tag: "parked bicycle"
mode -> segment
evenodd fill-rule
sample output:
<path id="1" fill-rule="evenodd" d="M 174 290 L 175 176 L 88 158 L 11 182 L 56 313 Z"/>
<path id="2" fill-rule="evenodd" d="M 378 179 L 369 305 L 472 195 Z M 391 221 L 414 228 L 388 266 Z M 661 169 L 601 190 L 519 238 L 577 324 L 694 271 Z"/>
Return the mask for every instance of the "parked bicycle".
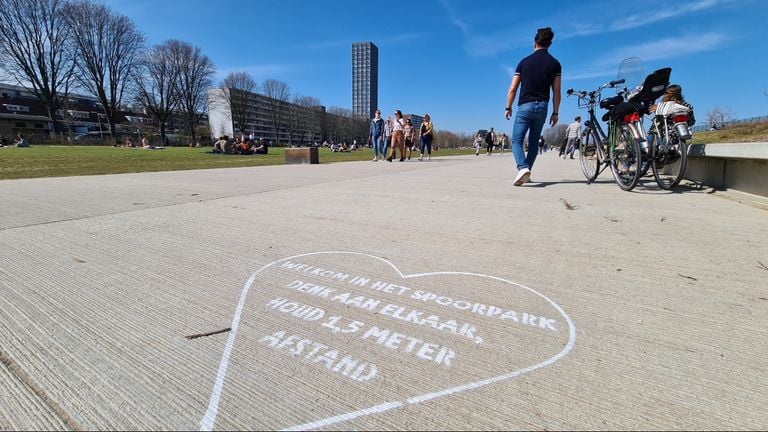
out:
<path id="1" fill-rule="evenodd" d="M 685 161 L 685 156 L 677 154 L 681 145 L 660 147 L 664 142 L 669 143 L 668 135 L 657 132 L 660 139 L 655 140 L 653 146 L 649 146 L 647 136 L 642 125 L 642 117 L 648 110 L 648 106 L 660 96 L 668 86 L 671 68 L 660 69 L 645 77 L 641 85 L 620 88 L 616 96 L 606 99 L 601 99 L 602 91 L 606 88 L 614 88 L 619 84 L 635 84 L 642 75 L 642 64 L 639 58 L 629 58 L 622 62 L 619 69 L 619 79 L 603 85 L 593 92 L 575 92 L 569 88 L 567 95 L 578 94 L 580 107 L 587 107 L 590 113 L 590 119 L 587 132 L 580 148 L 580 163 L 585 176 L 590 183 L 602 172 L 600 165 L 610 166 L 615 180 L 622 190 L 630 191 L 636 186 L 642 176 L 646 174 L 649 167 L 653 169 L 659 185 L 664 188 L 673 187 L 674 180 L 658 180 L 662 174 L 661 168 L 673 161 Z M 594 112 L 594 106 L 599 103 L 600 108 L 609 110 L 601 119 L 608 122 L 608 137 L 605 136 Z"/>
<path id="2" fill-rule="evenodd" d="M 586 108 L 588 113 L 589 119 L 584 122 L 585 129 L 582 133 L 579 145 L 579 159 L 581 168 L 588 184 L 592 182 L 609 166 L 608 147 L 608 137 L 602 128 L 595 112 L 595 108 L 601 101 L 602 91 L 607 88 L 614 88 L 617 84 L 622 84 L 625 80 L 615 80 L 602 85 L 593 91 L 575 91 L 572 89 L 568 89 L 567 96 L 577 95 L 578 98 L 577 103 L 579 108 Z"/>
<path id="3" fill-rule="evenodd" d="M 590 120 L 585 123 L 587 131 L 580 143 L 579 152 L 580 164 L 589 184 L 594 181 L 606 167 L 610 167 L 614 178 L 620 188 L 628 191 L 633 189 L 639 181 L 642 160 L 640 142 L 646 140 L 640 123 L 643 105 L 624 99 L 628 92 L 626 87 L 619 87 L 616 96 L 602 100 L 602 91 L 606 88 L 616 88 L 617 85 L 635 81 L 631 72 L 635 72 L 637 65 L 627 60 L 621 62 L 618 79 L 603 85 L 593 92 L 567 90 L 568 97 L 576 93 L 579 97 L 579 106 L 588 108 Z M 594 110 L 596 104 L 607 111 L 601 120 L 607 122 L 608 133 L 603 132 Z"/>
<path id="4" fill-rule="evenodd" d="M 658 104 L 654 112 L 655 116 L 652 120 L 651 132 L 649 136 L 651 168 L 655 179 L 660 188 L 670 190 L 677 186 L 683 177 L 687 166 L 687 141 L 693 137 L 688 124 L 694 122 L 692 110 L 687 106 L 675 101 L 666 101 Z"/>

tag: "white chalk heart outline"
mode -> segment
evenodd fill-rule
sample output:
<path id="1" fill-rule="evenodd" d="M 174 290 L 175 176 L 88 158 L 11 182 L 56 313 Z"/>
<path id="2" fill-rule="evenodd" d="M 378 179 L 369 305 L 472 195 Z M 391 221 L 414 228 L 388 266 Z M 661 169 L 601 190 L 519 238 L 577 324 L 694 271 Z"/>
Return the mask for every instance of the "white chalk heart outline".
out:
<path id="1" fill-rule="evenodd" d="M 382 412 L 408 405 L 421 403 L 430 400 L 504 381 L 552 364 L 568 354 L 574 346 L 576 337 L 576 329 L 571 319 L 559 305 L 544 295 L 533 289 L 515 282 L 498 277 L 468 272 L 434 272 L 405 275 L 391 262 L 383 258 L 364 253 L 344 251 L 325 251 L 302 254 L 284 258 L 270 263 L 262 267 L 253 273 L 246 283 L 241 292 L 239 300 L 232 322 L 231 329 L 219 366 L 216 378 L 209 402 L 208 408 L 200 424 L 200 431 L 211 431 L 216 419 L 221 395 L 231 352 L 233 348 L 246 298 L 255 279 L 263 271 L 283 261 L 309 256 L 339 254 L 362 256 L 379 260 L 389 265 L 404 279 L 440 275 L 461 275 L 482 277 L 510 284 L 525 289 L 545 300 L 558 311 L 568 324 L 569 330 L 569 339 L 567 344 L 559 353 L 540 363 L 505 374 L 435 392 L 428 393 L 408 398 L 404 401 L 393 401 L 303 424 L 294 426 L 282 430 L 305 430 L 318 428 L 368 415 Z"/>

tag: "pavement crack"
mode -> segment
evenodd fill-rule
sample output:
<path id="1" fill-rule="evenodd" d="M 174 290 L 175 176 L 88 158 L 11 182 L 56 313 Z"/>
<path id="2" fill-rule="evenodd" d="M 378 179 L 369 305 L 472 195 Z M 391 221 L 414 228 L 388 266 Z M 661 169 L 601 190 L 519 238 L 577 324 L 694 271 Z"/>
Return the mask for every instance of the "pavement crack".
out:
<path id="1" fill-rule="evenodd" d="M 22 383 L 47 405 L 51 410 L 70 430 L 77 431 L 81 431 L 85 430 L 76 420 L 69 415 L 59 403 L 52 399 L 50 395 L 39 385 L 33 380 L 31 376 L 20 367 L 6 351 L 0 349 L 0 362 Z"/>

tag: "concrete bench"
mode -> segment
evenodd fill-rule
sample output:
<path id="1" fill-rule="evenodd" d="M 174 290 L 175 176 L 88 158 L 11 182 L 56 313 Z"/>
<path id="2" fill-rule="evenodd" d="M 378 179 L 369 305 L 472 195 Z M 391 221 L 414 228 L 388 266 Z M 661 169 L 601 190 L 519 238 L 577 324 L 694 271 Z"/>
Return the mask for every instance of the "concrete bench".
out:
<path id="1" fill-rule="evenodd" d="M 315 147 L 311 147 L 307 148 L 285 148 L 285 164 L 319 164 L 319 149 Z"/>
<path id="2" fill-rule="evenodd" d="M 688 152 L 688 162 L 685 177 L 690 180 L 698 181 L 717 188 L 726 188 L 764 197 L 768 197 L 768 143 L 719 143 L 717 144 L 706 144 L 690 145 Z"/>

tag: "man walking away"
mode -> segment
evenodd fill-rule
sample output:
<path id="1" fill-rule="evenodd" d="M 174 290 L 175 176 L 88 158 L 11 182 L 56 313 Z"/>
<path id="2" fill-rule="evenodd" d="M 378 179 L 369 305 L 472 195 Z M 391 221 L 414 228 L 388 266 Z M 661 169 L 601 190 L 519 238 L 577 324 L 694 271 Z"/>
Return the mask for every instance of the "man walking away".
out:
<path id="1" fill-rule="evenodd" d="M 486 149 L 486 153 L 489 157 L 492 153 L 493 148 L 495 141 L 496 135 L 493 128 L 491 127 L 489 131 L 486 135 L 485 138 Z"/>
<path id="2" fill-rule="evenodd" d="M 572 159 L 574 158 L 573 155 L 580 136 L 580 116 L 576 116 L 574 122 L 570 124 L 566 130 L 567 143 L 564 158 L 568 156 Z"/>
<path id="3" fill-rule="evenodd" d="M 529 181 L 532 168 L 538 153 L 538 141 L 546 119 L 551 87 L 553 99 L 553 110 L 549 122 L 551 126 L 556 126 L 558 119 L 558 111 L 561 98 L 561 64 L 548 51 L 554 36 L 552 29 L 548 27 L 539 29 L 534 39 L 534 53 L 520 61 L 517 67 L 508 92 L 505 111 L 505 117 L 508 121 L 512 115 L 512 105 L 517 94 L 518 86 L 521 90 L 513 130 L 511 148 L 516 161 L 518 172 L 513 184 L 518 187 Z M 527 132 L 528 134 L 529 149 L 526 155 L 523 149 L 523 142 Z"/>

